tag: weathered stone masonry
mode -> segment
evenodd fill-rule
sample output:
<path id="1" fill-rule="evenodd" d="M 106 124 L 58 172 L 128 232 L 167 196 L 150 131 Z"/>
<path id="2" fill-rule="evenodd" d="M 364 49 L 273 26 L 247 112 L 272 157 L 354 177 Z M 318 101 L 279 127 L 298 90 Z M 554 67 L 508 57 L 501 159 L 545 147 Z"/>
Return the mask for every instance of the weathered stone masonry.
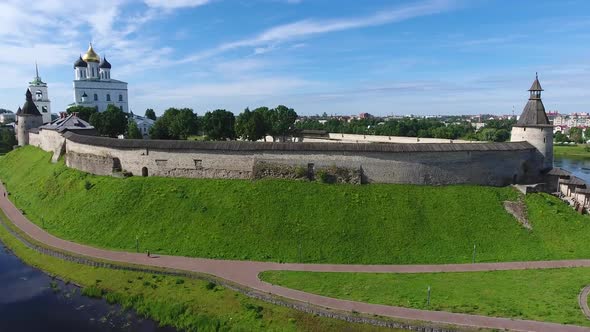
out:
<path id="1" fill-rule="evenodd" d="M 311 143 L 212 142 L 145 140 L 122 140 L 65 133 L 65 157 L 67 166 L 94 174 L 110 175 L 118 171 L 127 171 L 136 176 L 155 176 L 201 178 L 252 179 L 256 165 L 262 162 L 315 170 L 332 166 L 360 171 L 364 183 L 398 183 L 442 185 L 447 184 L 473 184 L 503 186 L 514 182 L 531 183 L 540 180 L 543 155 L 528 142 L 455 144 L 359 144 Z"/>

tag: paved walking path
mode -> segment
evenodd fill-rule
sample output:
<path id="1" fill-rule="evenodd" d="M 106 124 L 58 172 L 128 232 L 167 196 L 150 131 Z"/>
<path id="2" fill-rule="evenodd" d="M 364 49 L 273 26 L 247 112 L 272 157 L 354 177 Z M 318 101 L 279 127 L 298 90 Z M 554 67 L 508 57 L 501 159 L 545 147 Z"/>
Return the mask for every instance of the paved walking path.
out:
<path id="1" fill-rule="evenodd" d="M 267 262 L 219 260 L 160 255 L 151 258 L 144 254 L 106 250 L 83 245 L 58 238 L 48 233 L 28 220 L 6 197 L 4 185 L 0 185 L 0 207 L 12 222 L 25 233 L 32 238 L 51 247 L 81 255 L 117 262 L 182 270 L 208 274 L 260 291 L 297 301 L 337 310 L 350 311 L 407 320 L 423 321 L 469 327 L 523 331 L 541 331 L 545 332 L 562 331 L 567 332 L 590 331 L 590 328 L 552 323 L 464 314 L 413 309 L 343 300 L 322 296 L 277 286 L 261 281 L 258 277 L 258 273 L 269 270 L 287 270 L 329 272 L 387 272 L 404 273 L 451 272 L 558 268 L 567 267 L 590 267 L 590 260 L 574 260 L 496 263 L 429 265 L 347 265 L 325 264 L 284 264 Z"/>
<path id="2" fill-rule="evenodd" d="M 582 311 L 587 318 L 590 319 L 590 309 L 588 303 L 588 296 L 590 292 L 590 285 L 589 285 L 585 287 L 584 287 L 580 293 L 578 299 L 579 305 Z"/>

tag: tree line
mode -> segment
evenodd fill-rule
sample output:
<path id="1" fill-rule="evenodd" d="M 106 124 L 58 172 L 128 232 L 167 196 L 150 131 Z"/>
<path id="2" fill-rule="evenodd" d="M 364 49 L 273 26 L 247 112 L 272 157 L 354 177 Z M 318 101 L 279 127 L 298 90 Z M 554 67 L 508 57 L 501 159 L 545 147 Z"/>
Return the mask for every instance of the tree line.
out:
<path id="1" fill-rule="evenodd" d="M 315 119 L 308 119 L 297 123 L 297 128 L 304 130 L 323 130 L 334 133 L 339 133 L 369 135 L 399 136 L 410 137 L 453 139 L 462 139 L 469 140 L 502 142 L 510 139 L 510 130 L 515 123 L 515 119 L 505 120 L 488 120 L 483 128 L 476 130 L 470 122 L 463 121 L 447 124 L 435 119 L 406 118 L 383 121 L 377 118 L 359 119 L 354 119 L 349 121 L 332 118 L 323 123 Z"/>
<path id="2" fill-rule="evenodd" d="M 200 118 L 191 108 L 169 108 L 158 118 L 153 109 L 146 109 L 145 117 L 156 121 L 150 130 L 150 138 L 157 139 L 185 140 L 202 133 L 207 140 L 233 140 L 237 139 L 257 141 L 270 136 L 275 140 L 279 139 L 283 140 L 304 130 L 323 130 L 327 132 L 357 134 L 452 139 L 502 142 L 510 139 L 510 130 L 515 123 L 514 119 L 487 120 L 485 126 L 477 130 L 469 122 L 461 121 L 446 124 L 436 119 L 406 118 L 383 121 L 377 118 L 355 119 L 349 121 L 331 118 L 324 122 L 314 119 L 307 119 L 297 122 L 298 115 L 293 109 L 280 104 L 275 108 L 261 107 L 251 110 L 247 108 L 236 117 L 233 113 L 222 109 L 207 112 Z M 99 113 L 95 107 L 74 106 L 68 109 L 69 113 L 76 112 L 80 118 L 87 121 L 95 127 L 100 135 L 112 137 L 123 135 L 127 138 L 142 138 L 142 134 L 134 121 L 118 107 L 110 104 L 105 112 Z"/>
<path id="3" fill-rule="evenodd" d="M 239 138 L 245 140 L 256 141 L 262 139 L 266 140 L 266 136 L 270 136 L 275 140 L 280 138 L 284 140 L 295 132 L 295 122 L 298 116 L 293 109 L 283 105 L 279 105 L 275 108 L 259 107 L 253 110 L 247 108 L 235 118 L 234 113 L 221 109 L 207 112 L 200 118 L 191 108 L 169 108 L 157 119 L 153 109 L 147 109 L 145 113 L 146 117 L 156 121 L 150 130 L 150 138 L 155 139 L 168 139 L 179 140 L 188 139 L 192 136 L 203 134 L 207 140 L 233 140 Z M 106 111 L 101 113 L 94 107 L 78 106 L 69 107 L 67 113 L 77 113 L 80 118 L 88 122 L 96 128 L 99 134 L 103 136 L 116 137 L 123 135 L 128 138 L 142 138 L 139 128 L 129 115 L 114 105 L 108 105 Z"/>

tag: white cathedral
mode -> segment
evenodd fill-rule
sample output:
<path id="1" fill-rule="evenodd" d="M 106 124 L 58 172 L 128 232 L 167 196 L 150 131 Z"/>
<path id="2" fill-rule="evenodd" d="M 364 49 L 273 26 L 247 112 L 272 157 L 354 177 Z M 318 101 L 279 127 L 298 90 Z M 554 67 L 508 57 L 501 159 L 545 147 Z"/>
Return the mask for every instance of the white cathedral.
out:
<path id="1" fill-rule="evenodd" d="M 74 63 L 74 72 L 75 78 L 73 82 L 74 90 L 74 105 L 97 107 L 99 112 L 104 112 L 110 103 L 121 108 L 124 112 L 128 113 L 128 94 L 127 83 L 117 80 L 111 78 L 111 65 L 106 59 L 106 57 L 100 58 L 98 54 L 93 50 L 92 44 L 90 44 L 88 51 Z"/>

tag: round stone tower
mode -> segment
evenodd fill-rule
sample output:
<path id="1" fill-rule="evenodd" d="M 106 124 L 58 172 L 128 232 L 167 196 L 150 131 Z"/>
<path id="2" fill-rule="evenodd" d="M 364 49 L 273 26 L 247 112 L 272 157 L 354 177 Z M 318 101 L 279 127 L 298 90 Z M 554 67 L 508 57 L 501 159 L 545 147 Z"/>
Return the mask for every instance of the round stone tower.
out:
<path id="1" fill-rule="evenodd" d="M 37 128 L 43 125 L 43 119 L 42 115 L 39 111 L 34 102 L 32 96 L 31 91 L 27 88 L 26 95 L 26 101 L 22 108 L 19 108 L 16 114 L 16 134 L 19 147 L 29 144 L 29 133 L 30 129 Z"/>
<path id="2" fill-rule="evenodd" d="M 529 91 L 530 97 L 516 125 L 513 126 L 511 134 L 511 141 L 527 141 L 536 148 L 543 156 L 543 170 L 551 169 L 553 166 L 553 125 L 551 125 L 546 114 L 544 106 L 541 97 L 542 88 L 537 75 Z"/>

